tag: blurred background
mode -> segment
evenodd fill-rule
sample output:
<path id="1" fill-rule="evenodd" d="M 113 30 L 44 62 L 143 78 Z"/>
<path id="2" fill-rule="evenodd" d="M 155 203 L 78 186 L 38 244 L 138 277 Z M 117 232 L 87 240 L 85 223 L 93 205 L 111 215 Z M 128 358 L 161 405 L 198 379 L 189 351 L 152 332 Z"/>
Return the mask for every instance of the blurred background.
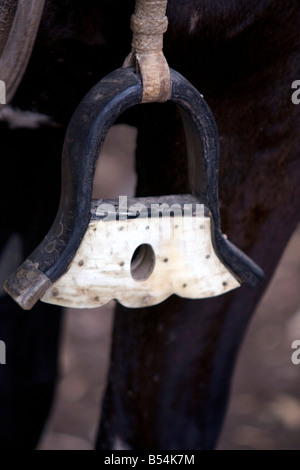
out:
<path id="1" fill-rule="evenodd" d="M 294 365 L 291 360 L 292 352 L 291 345 L 294 340 L 300 340 L 300 228 L 299 226 L 285 251 L 272 282 L 264 296 L 251 322 L 239 356 L 232 386 L 231 398 L 227 416 L 219 442 L 218 449 L 250 449 L 255 450 L 300 449 L 300 365 Z M 61 372 L 54 405 L 39 445 L 39 449 L 92 449 L 97 429 L 109 362 L 114 302 L 101 308 L 90 310 L 66 309 L 61 344 L 60 367 Z M 136 135 L 136 129 L 123 125 L 117 125 L 111 129 L 105 143 L 97 169 L 94 187 L 94 197 L 108 198 L 123 195 L 133 196 L 136 180 L 134 169 L 134 155 Z"/>

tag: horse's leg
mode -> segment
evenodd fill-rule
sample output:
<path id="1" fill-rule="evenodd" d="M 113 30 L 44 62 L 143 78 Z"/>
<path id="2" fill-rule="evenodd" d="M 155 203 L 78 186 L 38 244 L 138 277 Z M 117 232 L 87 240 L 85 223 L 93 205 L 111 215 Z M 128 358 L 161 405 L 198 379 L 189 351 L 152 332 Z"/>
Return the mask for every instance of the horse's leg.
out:
<path id="1" fill-rule="evenodd" d="M 14 130 L 6 128 L 4 123 L 0 123 L 1 161 L 2 183 L 0 187 L 0 263 L 1 259 L 1 248 L 13 233 L 20 234 L 24 247 L 23 260 L 38 245 L 48 231 L 55 217 L 59 202 L 61 154 L 66 127 L 77 105 L 87 91 L 107 73 L 121 65 L 130 48 L 131 33 L 128 25 L 135 1 L 72 2 L 66 1 L 58 3 L 50 0 L 45 3 L 45 7 L 34 49 L 27 70 L 11 104 L 25 111 L 37 110 L 41 113 L 51 116 L 53 127 Z M 58 347 L 60 328 L 60 309 L 40 303 L 32 311 L 25 313 L 6 296 L 0 299 L 0 339 L 7 343 L 7 364 L 0 367 L 0 448 L 33 448 L 36 444 L 50 407 L 56 378 Z M 8 107 L 4 114 L 13 114 Z M 9 274 L 15 270 L 11 267 Z"/>
<path id="2" fill-rule="evenodd" d="M 23 311 L 1 290 L 0 305 L 0 339 L 6 343 L 6 364 L 0 366 L 0 449 L 33 449 L 37 444 L 51 406 L 57 373 L 57 364 L 61 317 L 61 309 L 39 302 L 32 311 Z M 17 253 L 8 253 L 7 242 L 13 234 L 17 234 L 14 238 L 20 242 L 10 249 L 20 251 L 20 261 L 32 250 L 45 234 L 57 207 L 60 188 L 59 181 L 60 152 L 64 131 L 56 128 L 9 130 L 2 123 L 1 130 L 1 164 L 2 184 L 0 189 L 1 219 L 0 239 L 1 243 L 0 266 L 8 275 L 14 268 L 10 264 Z M 1 280 L 5 274 L 0 272 Z M 7 262 L 3 261 L 4 252 Z"/>
<path id="3" fill-rule="evenodd" d="M 261 265 L 265 272 L 265 281 L 253 290 L 243 287 L 219 298 L 199 301 L 191 301 L 173 297 L 162 304 L 148 309 L 129 310 L 118 306 L 115 321 L 111 365 L 97 446 L 98 448 L 171 449 L 208 449 L 214 447 L 222 424 L 234 362 L 249 320 L 299 219 L 300 189 L 299 185 L 300 163 L 297 123 L 300 110 L 282 99 L 291 79 L 288 73 L 275 93 L 269 84 L 257 101 L 248 96 L 242 101 L 233 102 L 229 120 L 226 101 L 211 100 L 220 132 L 222 153 L 220 195 L 223 228 L 229 238 Z M 149 106 L 140 118 L 138 155 L 139 186 L 138 192 L 148 195 L 184 192 L 186 168 L 183 162 L 183 135 L 174 110 L 165 105 L 158 109 Z M 279 102 L 276 115 L 270 114 L 274 98 Z"/>
<path id="4" fill-rule="evenodd" d="M 38 304 L 31 312 L 23 312 L 7 295 L 0 299 L 0 338 L 6 345 L 6 365 L 2 365 L 0 369 L 0 449 L 4 450 L 21 449 L 31 449 L 35 448 L 43 428 L 51 406 L 57 372 L 57 355 L 60 325 L 60 309 Z"/>

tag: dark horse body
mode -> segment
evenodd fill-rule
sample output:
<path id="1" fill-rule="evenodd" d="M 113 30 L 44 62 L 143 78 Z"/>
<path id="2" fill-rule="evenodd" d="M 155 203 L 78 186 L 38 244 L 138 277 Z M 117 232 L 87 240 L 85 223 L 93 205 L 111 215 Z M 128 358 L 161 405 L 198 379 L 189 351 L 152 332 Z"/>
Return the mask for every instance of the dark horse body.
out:
<path id="1" fill-rule="evenodd" d="M 291 84 L 300 77 L 300 5 L 298 0 L 230 1 L 211 0 L 169 1 L 168 12 L 170 26 L 165 38 L 165 53 L 171 67 L 179 71 L 204 95 L 216 118 L 221 142 L 220 199 L 222 227 L 229 239 L 256 261 L 265 270 L 265 281 L 254 290 L 243 287 L 222 297 L 192 302 L 174 296 L 162 304 L 152 308 L 132 310 L 118 307 L 115 319 L 111 362 L 97 445 L 101 449 L 111 449 L 121 442 L 124 448 L 143 449 L 210 449 L 215 446 L 224 415 L 235 358 L 249 321 L 285 247 L 299 220 L 300 194 L 300 167 L 299 108 L 291 103 Z M 1 195 L 1 225 L 0 240 L 3 247 L 12 232 L 22 234 L 26 256 L 38 244 L 49 228 L 58 206 L 61 149 L 66 126 L 80 99 L 103 76 L 119 66 L 130 49 L 129 19 L 134 7 L 134 1 L 117 0 L 60 2 L 59 6 L 50 0 L 46 4 L 35 46 L 28 68 L 12 104 L 25 110 L 36 110 L 51 116 L 56 125 L 32 130 L 8 130 L 3 123 L 1 127 L 2 178 Z M 34 447 L 48 412 L 55 381 L 60 318 L 59 309 L 39 303 L 31 312 L 23 312 L 5 295 L 1 300 L 0 339 L 7 342 L 7 365 L 0 370 L 0 448 Z M 137 167 L 139 196 L 188 193 L 184 135 L 179 117 L 173 105 L 142 105 L 123 118 L 138 128 Z"/>

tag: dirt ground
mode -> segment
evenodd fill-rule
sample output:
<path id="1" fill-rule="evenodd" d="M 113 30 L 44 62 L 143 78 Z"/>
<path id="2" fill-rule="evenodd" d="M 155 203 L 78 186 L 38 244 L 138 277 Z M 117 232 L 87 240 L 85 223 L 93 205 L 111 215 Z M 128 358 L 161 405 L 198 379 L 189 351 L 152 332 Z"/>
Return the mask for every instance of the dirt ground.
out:
<path id="1" fill-rule="evenodd" d="M 292 350 L 291 345 L 294 340 L 300 340 L 300 226 L 289 243 L 271 284 L 254 316 L 239 356 L 232 387 L 231 399 L 227 417 L 217 449 L 250 449 L 254 450 L 293 449 L 300 449 L 300 365 L 294 365 L 291 360 Z M 113 302 L 104 307 L 92 310 L 67 310 L 65 314 L 64 329 L 61 345 L 61 374 L 52 411 L 39 445 L 38 449 L 92 449 L 100 414 L 101 402 L 105 386 L 110 350 L 110 340 L 113 316 Z M 115 126 L 107 138 L 94 188 L 94 197 L 114 197 L 125 194 L 129 196 L 134 194 L 135 179 L 133 158 L 136 130 L 125 126 Z"/>

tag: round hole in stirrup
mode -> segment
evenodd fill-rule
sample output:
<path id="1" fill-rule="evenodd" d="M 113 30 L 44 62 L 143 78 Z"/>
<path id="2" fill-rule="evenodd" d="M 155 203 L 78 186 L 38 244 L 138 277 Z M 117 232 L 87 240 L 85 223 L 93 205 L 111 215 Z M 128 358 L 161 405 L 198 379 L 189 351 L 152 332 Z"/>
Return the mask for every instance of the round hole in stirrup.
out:
<path id="1" fill-rule="evenodd" d="M 152 273 L 155 265 L 155 254 L 151 245 L 147 244 L 143 244 L 138 246 L 134 252 L 131 261 L 131 274 L 133 279 L 137 281 L 144 281 L 148 279 Z"/>

